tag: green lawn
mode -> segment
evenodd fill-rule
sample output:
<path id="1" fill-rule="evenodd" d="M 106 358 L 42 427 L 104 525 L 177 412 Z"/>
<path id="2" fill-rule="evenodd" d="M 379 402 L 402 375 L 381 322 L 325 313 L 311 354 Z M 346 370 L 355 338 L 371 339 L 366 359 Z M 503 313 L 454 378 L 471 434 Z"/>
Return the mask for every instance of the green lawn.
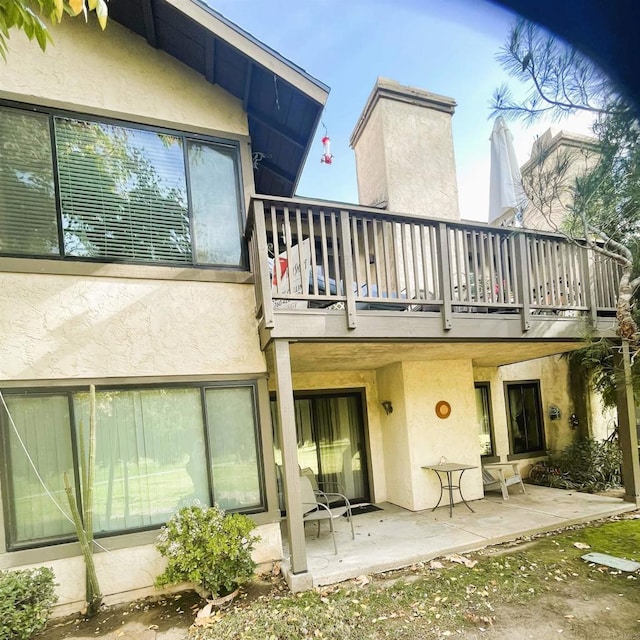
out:
<path id="1" fill-rule="evenodd" d="M 525 614 L 540 622 L 556 617 L 566 628 L 565 638 L 614 638 L 618 640 L 640 638 L 640 586 L 636 575 L 630 575 L 586 563 L 579 557 L 589 551 L 574 545 L 589 545 L 589 550 L 612 554 L 640 561 L 640 519 L 622 519 L 595 526 L 573 528 L 560 534 L 540 537 L 531 543 L 489 549 L 466 557 L 477 562 L 472 568 L 445 559 L 404 571 L 368 577 L 369 581 L 352 581 L 341 586 L 292 596 L 281 589 L 215 616 L 207 626 L 192 626 L 190 640 L 238 639 L 247 640 L 297 640 L 309 638 L 411 640 L 415 638 L 438 639 L 451 636 L 475 638 L 477 633 L 509 627 L 520 616 Z M 576 599 L 595 604 L 613 595 L 620 608 L 613 620 L 579 620 L 577 616 L 564 613 L 571 608 L 562 604 Z"/>

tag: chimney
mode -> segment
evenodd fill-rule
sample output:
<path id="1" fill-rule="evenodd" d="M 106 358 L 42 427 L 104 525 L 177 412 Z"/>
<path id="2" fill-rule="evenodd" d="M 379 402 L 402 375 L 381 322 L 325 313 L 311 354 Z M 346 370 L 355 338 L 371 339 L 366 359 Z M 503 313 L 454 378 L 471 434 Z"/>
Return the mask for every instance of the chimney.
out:
<path id="1" fill-rule="evenodd" d="M 350 143 L 355 153 L 359 200 L 361 205 L 381 207 L 396 213 L 407 213 L 420 216 L 459 220 L 458 196 L 452 134 L 451 120 L 456 104 L 453 99 L 403 85 L 387 78 L 378 78 L 351 136 Z"/>

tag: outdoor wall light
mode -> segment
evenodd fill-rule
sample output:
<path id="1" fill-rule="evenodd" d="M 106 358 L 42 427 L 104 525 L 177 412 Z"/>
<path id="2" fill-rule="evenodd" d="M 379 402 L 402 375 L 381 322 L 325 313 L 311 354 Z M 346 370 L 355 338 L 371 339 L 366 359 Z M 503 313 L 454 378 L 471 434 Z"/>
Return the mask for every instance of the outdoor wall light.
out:
<path id="1" fill-rule="evenodd" d="M 393 412 L 393 409 L 391 401 L 383 401 L 381 404 L 387 415 L 388 415 Z"/>
<path id="2" fill-rule="evenodd" d="M 549 418 L 552 420 L 556 420 L 561 418 L 561 411 L 557 406 L 553 405 L 552 404 L 549 408 Z"/>

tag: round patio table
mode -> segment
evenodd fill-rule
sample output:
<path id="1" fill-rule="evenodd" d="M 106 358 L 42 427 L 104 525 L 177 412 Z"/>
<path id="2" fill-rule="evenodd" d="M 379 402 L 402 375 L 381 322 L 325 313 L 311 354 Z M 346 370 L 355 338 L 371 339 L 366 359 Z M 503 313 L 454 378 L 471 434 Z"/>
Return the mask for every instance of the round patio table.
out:
<path id="1" fill-rule="evenodd" d="M 422 468 L 434 471 L 440 482 L 440 496 L 438 502 L 432 510 L 433 511 L 439 506 L 442 500 L 445 488 L 448 492 L 449 498 L 449 505 L 450 517 L 452 517 L 452 510 L 454 505 L 453 496 L 454 490 L 457 490 L 462 501 L 472 513 L 474 511 L 466 501 L 461 490 L 461 478 L 465 471 L 469 469 L 476 469 L 477 466 L 451 462 L 433 465 L 422 466 Z M 456 485 L 453 481 L 453 473 L 460 472 Z M 443 475 L 446 475 L 446 485 L 443 481 Z"/>

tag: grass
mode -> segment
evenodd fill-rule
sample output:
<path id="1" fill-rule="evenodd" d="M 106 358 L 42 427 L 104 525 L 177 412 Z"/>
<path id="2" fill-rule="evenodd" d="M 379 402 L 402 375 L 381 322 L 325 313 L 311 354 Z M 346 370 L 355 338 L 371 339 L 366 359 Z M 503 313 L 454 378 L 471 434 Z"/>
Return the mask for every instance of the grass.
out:
<path id="1" fill-rule="evenodd" d="M 362 579 L 339 586 L 291 596 L 283 587 L 267 595 L 217 614 L 190 630 L 189 640 L 213 640 L 221 637 L 230 640 L 292 640 L 326 638 L 340 638 L 346 640 L 407 640 L 415 638 L 436 639 L 474 629 L 486 629 L 496 621 L 502 623 L 500 611 L 517 607 L 533 607 L 546 600 L 579 595 L 588 599 L 612 593 L 633 603 L 634 611 L 640 606 L 637 577 L 587 563 L 579 557 L 591 550 L 640 561 L 640 519 L 620 519 L 594 526 L 572 528 L 559 534 L 543 536 L 526 545 L 489 549 L 465 558 L 470 567 L 454 562 L 463 558 L 457 556 L 405 570 Z M 575 543 L 591 546 L 589 550 L 575 547 Z"/>

